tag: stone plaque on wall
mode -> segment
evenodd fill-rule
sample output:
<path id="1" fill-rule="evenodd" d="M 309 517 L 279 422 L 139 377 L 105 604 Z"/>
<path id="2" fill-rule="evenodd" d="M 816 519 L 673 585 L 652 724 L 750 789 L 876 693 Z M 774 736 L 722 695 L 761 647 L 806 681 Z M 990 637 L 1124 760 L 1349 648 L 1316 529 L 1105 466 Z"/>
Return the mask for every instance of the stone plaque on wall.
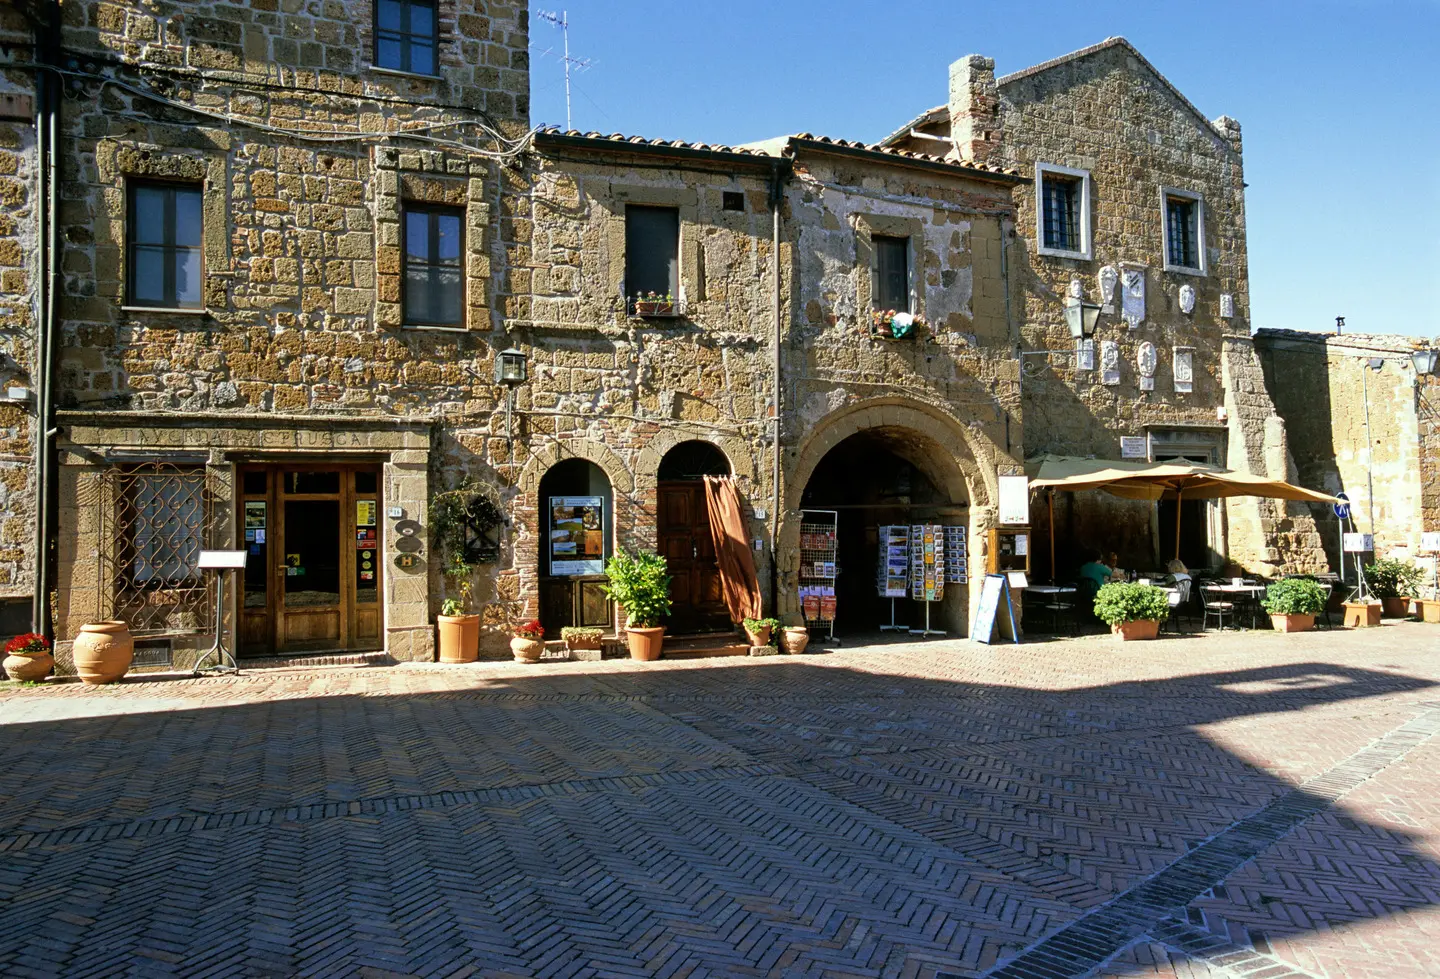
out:
<path id="1" fill-rule="evenodd" d="M 1098 276 L 1099 290 L 1102 303 L 1102 312 L 1106 314 L 1114 314 L 1114 309 L 1113 301 L 1115 288 L 1119 279 L 1119 272 L 1114 266 L 1106 265 L 1100 269 Z"/>
<path id="2" fill-rule="evenodd" d="M 1141 391 L 1154 391 L 1154 376 L 1158 361 L 1157 349 L 1153 343 L 1146 341 L 1139 346 L 1137 353 L 1137 370 L 1139 374 L 1139 386 Z"/>
<path id="3" fill-rule="evenodd" d="M 1122 275 L 1123 286 L 1122 307 L 1122 316 L 1133 331 L 1145 318 L 1145 272 L 1140 269 L 1126 269 Z"/>
<path id="4" fill-rule="evenodd" d="M 1175 347 L 1173 353 L 1173 364 L 1174 388 L 1177 393 L 1190 393 L 1193 388 L 1193 348 L 1185 347 Z"/>
<path id="5" fill-rule="evenodd" d="M 1076 341 L 1075 364 L 1075 370 L 1095 370 L 1095 341 L 1091 338 L 1083 338 Z"/>
<path id="6" fill-rule="evenodd" d="M 1235 313 L 1233 294 L 1221 294 L 1220 301 L 1220 317 L 1226 319 L 1233 318 Z"/>
<path id="7" fill-rule="evenodd" d="M 1118 344 L 1111 340 L 1103 340 L 1101 344 L 1101 383 L 1105 385 L 1118 385 L 1120 381 L 1120 356 Z"/>

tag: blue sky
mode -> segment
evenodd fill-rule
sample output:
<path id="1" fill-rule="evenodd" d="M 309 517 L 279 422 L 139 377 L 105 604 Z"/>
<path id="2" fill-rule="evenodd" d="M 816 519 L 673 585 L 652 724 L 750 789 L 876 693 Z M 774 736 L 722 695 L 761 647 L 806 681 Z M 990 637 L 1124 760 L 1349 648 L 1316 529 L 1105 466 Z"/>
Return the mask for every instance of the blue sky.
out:
<path id="1" fill-rule="evenodd" d="M 1254 326 L 1331 330 L 1336 315 L 1347 316 L 1347 332 L 1440 335 L 1440 0 L 1308 0 L 1069 2 L 923 0 L 563 0 L 571 23 L 571 54 L 594 63 L 573 77 L 572 114 L 575 128 L 729 144 L 800 131 L 876 141 L 917 112 L 945 101 L 948 63 L 967 53 L 995 57 L 998 74 L 1008 73 L 1115 35 L 1125 35 L 1210 119 L 1227 114 L 1241 121 L 1245 143 L 1252 307 Z M 532 1 L 532 122 L 564 125 L 565 111 L 560 32 L 534 13 L 554 8 Z"/>

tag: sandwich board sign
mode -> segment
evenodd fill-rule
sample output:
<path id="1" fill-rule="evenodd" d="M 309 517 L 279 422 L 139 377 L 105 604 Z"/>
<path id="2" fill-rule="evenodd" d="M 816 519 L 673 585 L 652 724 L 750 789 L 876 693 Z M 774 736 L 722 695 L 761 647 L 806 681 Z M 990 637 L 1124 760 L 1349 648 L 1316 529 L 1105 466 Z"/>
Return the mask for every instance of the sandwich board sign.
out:
<path id="1" fill-rule="evenodd" d="M 987 574 L 982 582 L 979 603 L 970 638 L 974 641 L 990 644 L 994 640 L 998 613 L 1002 604 L 1007 612 L 1011 635 L 1016 644 L 1020 643 L 1007 577 L 1003 574 Z"/>

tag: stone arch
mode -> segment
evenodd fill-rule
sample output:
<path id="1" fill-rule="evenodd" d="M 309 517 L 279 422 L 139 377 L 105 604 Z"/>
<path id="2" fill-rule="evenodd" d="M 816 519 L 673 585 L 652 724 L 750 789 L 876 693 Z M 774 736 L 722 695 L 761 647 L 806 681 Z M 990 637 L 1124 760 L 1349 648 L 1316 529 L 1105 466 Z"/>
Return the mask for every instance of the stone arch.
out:
<path id="1" fill-rule="evenodd" d="M 636 465 L 637 492 L 653 491 L 659 466 L 667 452 L 682 442 L 697 441 L 707 442 L 720 450 L 730 462 L 732 471 L 741 484 L 742 492 L 753 494 L 758 490 L 755 461 L 752 455 L 753 448 L 750 443 L 735 437 L 717 435 L 706 429 L 677 423 L 657 433 L 638 454 Z"/>
<path id="2" fill-rule="evenodd" d="M 946 493 L 951 501 L 968 503 L 968 533 L 971 543 L 969 568 L 972 580 L 981 573 L 979 540 L 994 522 L 994 504 L 998 487 L 996 465 L 1002 454 L 984 435 L 939 406 L 897 396 L 865 400 L 838 410 L 821 419 L 807 439 L 787 451 L 783 506 L 775 547 L 779 568 L 778 614 L 786 615 L 798 613 L 798 575 L 800 532 L 800 506 L 805 489 L 821 460 L 835 447 L 852 436 L 867 433 L 896 436 L 893 452 L 916 466 L 936 488 Z M 965 603 L 972 613 L 980 589 L 971 588 Z"/>

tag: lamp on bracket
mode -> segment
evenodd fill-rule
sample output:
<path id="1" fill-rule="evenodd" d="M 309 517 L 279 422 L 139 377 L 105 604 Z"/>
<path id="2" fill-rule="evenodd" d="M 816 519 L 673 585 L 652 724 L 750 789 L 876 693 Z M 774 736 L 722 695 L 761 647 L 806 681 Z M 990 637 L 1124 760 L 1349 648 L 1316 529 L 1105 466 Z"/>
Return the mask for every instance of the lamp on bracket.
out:
<path id="1" fill-rule="evenodd" d="M 1079 300 L 1075 300 L 1065 305 L 1065 318 L 1073 339 L 1078 340 L 1093 337 L 1101 310 L 1101 306 Z"/>
<path id="2" fill-rule="evenodd" d="M 517 348 L 512 347 L 499 352 L 495 357 L 494 368 L 495 382 L 506 387 L 506 440 L 514 438 L 511 419 L 515 388 L 526 381 L 528 377 L 528 359 L 526 354 Z"/>
<path id="3" fill-rule="evenodd" d="M 1426 375 L 1435 373 L 1437 365 L 1437 359 L 1440 359 L 1440 351 L 1430 347 L 1422 347 L 1412 351 L 1410 356 L 1417 375 Z"/>

